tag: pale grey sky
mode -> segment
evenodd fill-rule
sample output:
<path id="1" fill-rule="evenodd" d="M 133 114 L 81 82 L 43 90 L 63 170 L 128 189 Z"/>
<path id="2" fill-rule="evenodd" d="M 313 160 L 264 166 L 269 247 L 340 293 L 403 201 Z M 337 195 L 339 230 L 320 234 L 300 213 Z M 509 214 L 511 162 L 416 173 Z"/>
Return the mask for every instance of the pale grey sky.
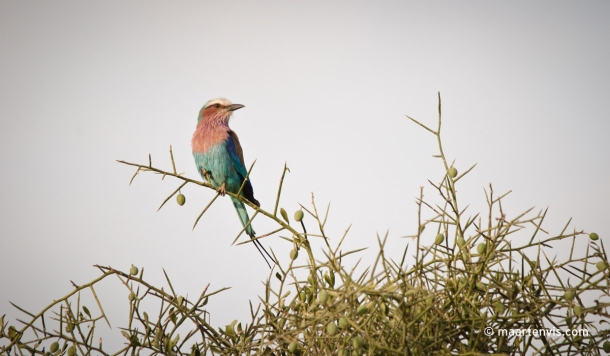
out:
<path id="1" fill-rule="evenodd" d="M 229 199 L 218 200 L 193 233 L 192 222 L 214 193 L 191 185 L 184 190 L 188 201 L 183 208 L 172 202 L 159 212 L 155 209 L 180 182 L 151 175 L 140 176 L 128 187 L 133 170 L 115 162 L 116 158 L 145 163 L 150 152 L 155 164 L 169 169 L 168 148 L 173 145 L 178 170 L 198 179 L 189 147 L 199 108 L 208 99 L 223 96 L 246 107 L 235 114 L 231 126 L 239 133 L 248 165 L 257 158 L 252 177 L 255 195 L 265 209 L 271 209 L 284 161 L 290 167 L 281 204 L 291 213 L 314 192 L 320 207 L 332 202 L 328 228 L 335 239 L 353 222 L 346 247 L 376 246 L 375 234 L 388 232 L 397 258 L 406 241 L 398 237 L 414 233 L 417 213 L 414 198 L 429 178 L 437 182 L 442 174 L 441 164 L 430 156 L 436 153 L 434 138 L 405 118 L 404 113 L 434 126 L 437 90 L 443 95 L 445 150 L 461 171 L 475 162 L 479 164 L 459 189 L 464 203 L 478 209 L 484 206 L 483 188 L 491 181 L 498 192 L 513 190 L 505 205 L 511 215 L 533 206 L 550 207 L 547 228 L 557 234 L 571 216 L 576 228 L 597 232 L 607 242 L 610 160 L 606 140 L 610 131 L 610 3 L 606 1 L 491 1 L 380 2 L 344 1 L 90 2 L 4 2 L 0 2 L 0 272 L 0 314 L 18 315 L 7 301 L 13 301 L 34 312 L 71 290 L 70 280 L 83 284 L 100 274 L 91 265 L 101 264 L 127 270 L 132 263 L 146 268 L 147 277 L 162 285 L 164 267 L 181 294 L 198 295 L 208 282 L 212 288 L 234 287 L 209 304 L 213 325 L 221 326 L 247 315 L 247 301 L 264 292 L 260 281 L 267 277 L 268 268 L 252 246 L 229 246 L 241 227 Z M 117 327 L 126 321 L 127 294 L 113 280 L 101 294 L 102 302 L 118 305 L 110 308 Z M 275 237 L 263 241 L 287 261 L 291 245 Z M 271 223 L 258 218 L 254 224 L 259 234 L 274 227 Z"/>

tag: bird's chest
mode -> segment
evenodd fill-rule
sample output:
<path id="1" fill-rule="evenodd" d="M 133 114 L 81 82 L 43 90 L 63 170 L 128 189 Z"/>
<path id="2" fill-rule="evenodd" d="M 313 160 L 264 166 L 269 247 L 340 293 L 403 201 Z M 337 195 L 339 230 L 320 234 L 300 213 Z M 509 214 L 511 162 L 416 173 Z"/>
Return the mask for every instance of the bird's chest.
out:
<path id="1" fill-rule="evenodd" d="M 227 130 L 209 128 L 201 125 L 196 131 L 193 137 L 192 145 L 194 158 L 198 169 L 203 178 L 207 180 L 209 178 L 214 185 L 219 186 L 225 183 L 232 186 L 236 173 L 227 144 L 230 138 Z M 204 176 L 204 172 L 209 172 L 209 177 Z"/>
<path id="2" fill-rule="evenodd" d="M 231 158 L 224 142 L 220 142 L 211 146 L 204 152 L 194 152 L 194 156 L 199 172 L 203 178 L 208 179 L 204 174 L 205 172 L 209 172 L 209 177 L 212 183 L 218 186 L 222 185 L 224 183 L 228 183 L 235 174 L 235 169 L 232 163 Z"/>

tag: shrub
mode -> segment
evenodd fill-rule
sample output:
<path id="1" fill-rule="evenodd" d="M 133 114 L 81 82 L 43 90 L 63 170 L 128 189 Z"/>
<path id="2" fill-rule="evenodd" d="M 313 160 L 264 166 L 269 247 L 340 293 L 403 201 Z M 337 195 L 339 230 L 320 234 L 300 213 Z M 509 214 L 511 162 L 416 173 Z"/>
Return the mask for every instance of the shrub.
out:
<path id="1" fill-rule="evenodd" d="M 103 275 L 87 284 L 78 286 L 68 295 L 55 301 L 35 315 L 15 305 L 31 318 L 17 327 L 0 318 L 0 336 L 4 339 L 1 354 L 117 354 L 134 353 L 176 355 L 345 355 L 528 354 L 597 354 L 610 351 L 608 320 L 608 258 L 598 234 L 579 231 L 567 232 L 567 225 L 559 235 L 548 236 L 542 227 L 547 210 L 534 214 L 531 209 L 513 217 L 507 216 L 501 207 L 505 195 L 497 196 L 490 185 L 486 192 L 488 212 L 466 215 L 456 188 L 474 166 L 461 173 L 446 160 L 441 141 L 441 108 L 439 95 L 439 116 L 437 129 L 432 129 L 408 117 L 437 138 L 439 156 L 446 173 L 437 183 L 430 183 L 442 203 L 436 204 L 423 198 L 423 187 L 419 192 L 417 233 L 412 236 L 414 259 L 410 264 L 407 258 L 411 244 L 407 244 L 399 262 L 386 258 L 384 248 L 388 237 L 378 238 L 378 252 L 375 262 L 356 274 L 356 266 L 345 266 L 344 258 L 362 250 L 342 252 L 341 246 L 347 231 L 333 247 L 325 229 L 328 210 L 320 214 L 313 198 L 311 205 L 296 212 L 292 224 L 284 209 L 277 210 L 286 168 L 283 172 L 273 213 L 266 211 L 231 193 L 253 209 L 256 215 L 266 216 L 277 224 L 277 230 L 260 238 L 281 233 L 291 236 L 284 239 L 293 245 L 288 264 L 275 266 L 268 279 L 259 306 L 251 306 L 251 320 L 247 323 L 236 321 L 223 327 L 211 326 L 204 307 L 224 290 L 209 292 L 207 286 L 198 298 L 187 299 L 176 292 L 166 274 L 167 291 L 144 280 L 144 269 L 133 267 L 127 272 L 97 265 Z M 93 287 L 108 276 L 117 276 L 127 289 L 130 308 L 129 323 L 121 331 L 126 343 L 122 349 L 109 351 L 95 344 L 93 335 L 99 321 L 108 321 Z M 184 181 L 160 206 L 177 194 L 179 205 L 186 200 L 179 190 L 188 183 L 214 189 L 210 184 L 177 175 L 170 147 L 173 171 L 169 172 L 147 165 L 119 161 L 137 168 L 136 175 L 141 172 L 154 172 Z M 550 260 L 544 251 L 561 240 L 571 240 L 571 252 L 566 261 Z M 97 310 L 94 314 L 80 302 L 80 292 L 91 292 L 97 302 Z M 528 242 L 517 246 L 509 236 L 529 228 L 533 231 Z M 315 255 L 309 242 L 320 238 L 325 246 L 322 254 Z M 588 243 L 585 255 L 577 257 L 574 245 Z M 155 299 L 158 310 L 146 310 L 143 300 Z M 436 237 L 430 245 L 423 244 L 425 234 Z M 195 224 L 214 201 L 216 196 L 204 209 Z M 307 232 L 314 225 L 316 233 Z M 272 277 L 279 281 L 272 286 Z"/>

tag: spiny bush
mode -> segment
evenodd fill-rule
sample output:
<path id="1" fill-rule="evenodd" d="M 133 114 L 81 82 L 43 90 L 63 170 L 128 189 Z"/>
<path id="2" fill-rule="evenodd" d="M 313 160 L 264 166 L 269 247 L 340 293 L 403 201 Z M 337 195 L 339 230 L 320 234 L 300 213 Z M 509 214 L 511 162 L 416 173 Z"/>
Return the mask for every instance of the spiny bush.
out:
<path id="1" fill-rule="evenodd" d="M 487 212 L 468 215 L 458 199 L 457 187 L 474 166 L 461 173 L 446 160 L 441 141 L 441 108 L 439 95 L 438 126 L 434 130 L 408 117 L 437 138 L 440 159 L 446 172 L 437 183 L 429 182 L 441 202 L 425 201 L 422 187 L 417 200 L 418 221 L 399 262 L 386 257 L 385 248 L 387 237 L 377 237 L 378 253 L 372 266 L 346 266 L 345 257 L 363 250 L 342 251 L 341 246 L 347 235 L 331 238 L 325 231 L 328 209 L 320 214 L 313 198 L 311 204 L 295 212 L 293 222 L 279 203 L 287 166 L 283 171 L 273 212 L 265 211 L 239 196 L 229 193 L 254 209 L 253 219 L 260 215 L 275 221 L 277 229 L 260 237 L 279 236 L 293 246 L 288 264 L 275 266 L 266 282 L 259 305 L 250 304 L 251 320 L 247 323 L 236 321 L 223 327 L 210 325 L 205 306 L 225 289 L 210 292 L 207 285 L 198 298 L 186 298 L 175 291 L 168 276 L 166 288 L 151 285 L 144 278 L 144 270 L 133 266 L 126 272 L 98 265 L 102 275 L 52 303 L 36 315 L 12 304 L 30 318 L 11 326 L 3 316 L 0 320 L 1 354 L 64 355 L 88 354 L 241 355 L 361 355 L 529 354 L 596 355 L 610 352 L 608 320 L 608 260 L 603 243 L 597 234 L 578 231 L 567 232 L 569 222 L 559 234 L 551 236 L 541 227 L 548 211 L 533 213 L 531 209 L 512 217 L 503 212 L 502 201 L 507 194 L 497 196 L 490 185 L 486 192 Z M 101 319 L 110 324 L 93 287 L 109 276 L 115 276 L 127 289 L 130 308 L 128 325 L 120 330 L 126 342 L 121 349 L 108 351 L 94 341 L 94 333 Z M 170 147 L 172 172 L 146 165 L 119 161 L 137 168 L 136 174 L 149 171 L 184 181 L 160 206 L 176 195 L 179 206 L 186 201 L 180 189 L 189 183 L 215 189 L 211 184 L 186 178 L 177 173 Z M 550 259 L 545 251 L 561 240 L 571 241 L 571 253 L 565 261 Z M 92 293 L 98 307 L 95 314 L 81 303 L 80 295 L 85 292 Z M 530 240 L 517 246 L 510 236 L 530 229 Z M 322 254 L 315 254 L 310 241 L 322 240 Z M 573 247 L 586 243 L 588 247 L 581 257 Z M 217 195 L 204 209 L 195 224 L 216 199 Z"/>

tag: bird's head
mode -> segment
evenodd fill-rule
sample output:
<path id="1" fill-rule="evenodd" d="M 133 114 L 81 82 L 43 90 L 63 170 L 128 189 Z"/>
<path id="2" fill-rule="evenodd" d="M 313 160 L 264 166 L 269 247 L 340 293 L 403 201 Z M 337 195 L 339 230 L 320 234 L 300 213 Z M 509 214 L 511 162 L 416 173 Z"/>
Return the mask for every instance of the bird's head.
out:
<path id="1" fill-rule="evenodd" d="M 210 123 L 227 124 L 233 112 L 234 111 L 244 107 L 244 105 L 238 104 L 232 104 L 228 99 L 224 98 L 216 98 L 218 99 L 213 99 L 206 102 L 199 112 L 198 123 L 203 120 Z"/>

